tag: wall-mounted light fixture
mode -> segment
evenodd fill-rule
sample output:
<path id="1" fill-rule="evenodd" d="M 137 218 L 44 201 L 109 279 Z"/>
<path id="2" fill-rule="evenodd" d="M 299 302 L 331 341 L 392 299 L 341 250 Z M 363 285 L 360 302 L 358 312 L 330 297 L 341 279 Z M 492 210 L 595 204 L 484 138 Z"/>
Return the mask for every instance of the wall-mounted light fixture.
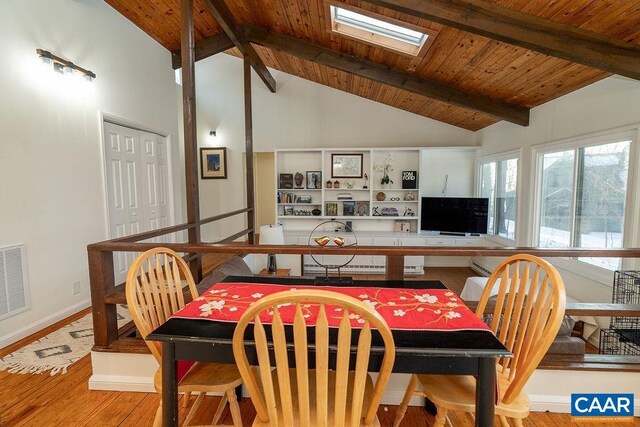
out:
<path id="1" fill-rule="evenodd" d="M 73 63 L 55 55 L 54 55 L 48 51 L 41 49 L 36 49 L 36 51 L 43 63 L 47 66 L 52 67 L 53 71 L 67 75 L 72 75 L 76 72 L 82 75 L 83 78 L 89 82 L 96 78 L 96 74 L 91 71 L 78 66 Z"/>
<path id="2" fill-rule="evenodd" d="M 215 137 L 216 137 L 216 132 L 215 130 L 211 130 L 209 133 L 210 136 Z"/>

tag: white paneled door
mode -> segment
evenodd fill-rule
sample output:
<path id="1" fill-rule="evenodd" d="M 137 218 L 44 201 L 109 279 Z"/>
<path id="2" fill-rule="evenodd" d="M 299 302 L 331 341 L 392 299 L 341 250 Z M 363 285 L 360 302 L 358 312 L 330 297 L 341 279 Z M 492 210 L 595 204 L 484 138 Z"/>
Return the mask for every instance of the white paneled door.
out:
<path id="1" fill-rule="evenodd" d="M 167 201 L 168 189 L 167 156 L 166 138 L 159 135 L 105 122 L 104 131 L 107 188 L 107 201 L 109 220 L 109 234 L 112 239 L 168 226 L 169 205 Z M 136 254 L 119 252 L 114 255 L 115 283 L 124 283 L 128 269 Z M 151 240 L 158 243 L 165 241 L 159 237 Z"/>

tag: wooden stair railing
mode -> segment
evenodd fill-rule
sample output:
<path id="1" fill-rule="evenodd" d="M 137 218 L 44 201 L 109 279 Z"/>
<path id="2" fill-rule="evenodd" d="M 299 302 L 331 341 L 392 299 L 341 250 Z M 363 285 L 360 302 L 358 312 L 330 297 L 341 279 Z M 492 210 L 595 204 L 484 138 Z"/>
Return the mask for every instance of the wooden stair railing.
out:
<path id="1" fill-rule="evenodd" d="M 137 241 L 191 228 L 193 224 L 185 224 L 160 230 L 88 245 L 88 250 L 94 331 L 94 351 L 128 351 L 140 345 L 129 342 L 120 343 L 122 336 L 117 327 L 116 305 L 124 303 L 124 285 L 115 285 L 113 263 L 113 252 L 141 252 L 158 246 L 158 243 L 145 243 Z M 495 247 L 395 247 L 359 246 L 350 248 L 324 247 L 316 250 L 328 255 L 344 255 L 348 254 L 386 256 L 387 260 L 386 278 L 390 280 L 402 280 L 404 273 L 404 256 L 497 256 L 504 257 L 520 253 L 527 253 L 545 257 L 609 257 L 640 258 L 640 248 L 599 250 L 595 249 L 566 249 Z M 248 253 L 265 254 L 273 253 L 305 255 L 309 253 L 309 248 L 305 245 L 247 245 L 242 243 L 167 243 L 162 245 L 179 252 L 188 254 L 191 263 L 200 264 L 201 257 L 206 253 L 243 255 Z M 574 304 L 568 304 L 567 314 L 577 314 L 599 316 L 640 316 L 640 307 L 614 304 L 586 304 L 574 307 Z M 247 229 L 228 237 L 225 241 L 233 240 L 253 230 Z M 221 217 L 247 212 L 247 209 L 242 209 Z M 198 271 L 199 277 L 203 271 Z"/>
<path id="2" fill-rule="evenodd" d="M 565 315 L 585 316 L 604 317 L 640 317 L 640 304 L 597 303 L 566 303 Z M 465 304 L 473 311 L 475 311 L 477 305 L 477 301 L 465 301 Z M 489 302 L 487 305 L 487 310 L 490 310 L 493 306 L 493 302 Z"/>

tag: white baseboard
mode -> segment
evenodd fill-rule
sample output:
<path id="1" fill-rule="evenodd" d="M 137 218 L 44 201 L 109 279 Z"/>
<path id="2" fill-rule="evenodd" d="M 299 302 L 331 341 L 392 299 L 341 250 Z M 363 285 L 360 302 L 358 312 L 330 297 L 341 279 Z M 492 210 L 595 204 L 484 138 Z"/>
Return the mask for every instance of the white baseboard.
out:
<path id="1" fill-rule="evenodd" d="M 90 390 L 120 391 L 137 392 L 155 392 L 155 388 L 153 382 L 153 377 L 118 376 L 114 375 L 92 375 L 89 380 L 88 385 Z"/>
<path id="2" fill-rule="evenodd" d="M 39 331 L 76 313 L 90 306 L 90 299 L 86 299 L 74 305 L 37 321 L 23 327 L 10 333 L 0 337 L 0 348 L 3 348 L 12 344 Z"/>
<path id="3" fill-rule="evenodd" d="M 446 256 L 425 256 L 424 267 L 428 268 L 431 267 L 469 267 L 470 257 Z"/>
<path id="4" fill-rule="evenodd" d="M 531 410 L 535 412 L 547 412 L 570 413 L 570 409 L 571 393 L 634 393 L 636 397 L 635 404 L 635 413 L 640 413 L 640 374 L 624 372 L 606 372 L 555 370 L 535 370 L 525 388 L 531 400 Z M 92 352 L 93 375 L 89 381 L 89 390 L 110 390 L 154 392 L 153 377 L 158 365 L 154 358 L 149 354 L 103 353 Z M 382 405 L 397 405 L 402 401 L 410 376 L 409 374 L 392 374 L 381 401 Z M 410 402 L 411 407 L 424 405 L 424 398 L 415 397 Z M 374 379 L 378 374 L 372 373 Z M 245 388 L 244 396 L 248 395 Z"/>

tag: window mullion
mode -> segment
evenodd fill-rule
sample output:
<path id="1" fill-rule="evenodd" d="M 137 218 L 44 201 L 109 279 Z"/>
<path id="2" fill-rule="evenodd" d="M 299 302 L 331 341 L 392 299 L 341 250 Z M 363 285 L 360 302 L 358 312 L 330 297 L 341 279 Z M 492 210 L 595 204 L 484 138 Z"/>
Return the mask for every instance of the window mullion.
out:
<path id="1" fill-rule="evenodd" d="M 574 195 L 575 193 L 573 211 L 573 223 L 571 241 L 573 247 L 582 247 L 581 230 L 581 222 L 584 191 L 584 158 L 585 152 L 584 148 L 579 148 L 576 150 L 574 172 Z"/>

